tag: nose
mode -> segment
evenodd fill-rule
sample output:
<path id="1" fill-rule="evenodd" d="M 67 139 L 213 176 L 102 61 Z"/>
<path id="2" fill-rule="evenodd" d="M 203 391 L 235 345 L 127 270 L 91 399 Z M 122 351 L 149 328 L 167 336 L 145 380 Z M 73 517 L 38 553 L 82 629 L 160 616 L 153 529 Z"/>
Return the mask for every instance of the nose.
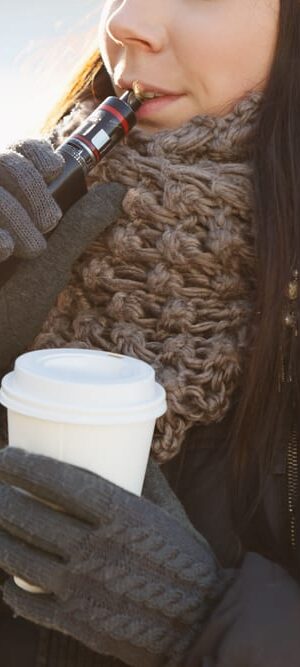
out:
<path id="1" fill-rule="evenodd" d="M 163 16 L 162 6 L 165 0 L 119 0 L 117 8 L 107 14 L 107 18 L 105 28 L 107 34 L 114 43 L 124 47 L 137 48 L 146 51 L 158 52 L 164 47 L 166 40 L 166 22 Z"/>

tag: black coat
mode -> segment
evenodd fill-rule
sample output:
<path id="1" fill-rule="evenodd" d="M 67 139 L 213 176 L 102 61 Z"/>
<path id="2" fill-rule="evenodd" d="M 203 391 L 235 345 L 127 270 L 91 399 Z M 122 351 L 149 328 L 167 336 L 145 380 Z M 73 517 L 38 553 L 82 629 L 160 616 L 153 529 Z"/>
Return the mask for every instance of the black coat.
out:
<path id="1" fill-rule="evenodd" d="M 237 535 L 232 522 L 228 489 L 227 461 L 225 443 L 227 430 L 230 425 L 232 417 L 232 412 L 222 422 L 209 426 L 196 426 L 191 429 L 180 454 L 162 468 L 170 484 L 176 492 L 194 525 L 206 538 L 212 547 L 222 565 L 226 567 L 238 567 L 246 551 L 255 551 L 281 564 L 289 570 L 292 566 L 293 555 L 289 545 L 289 529 L 286 487 L 286 449 L 283 445 L 275 457 L 272 472 L 266 486 L 263 501 L 249 527 L 242 537 Z M 11 612 L 2 604 L 0 611 L 0 647 L 1 663 L 7 667 L 120 667 L 124 663 L 112 658 L 105 658 L 92 652 L 73 640 L 56 632 L 45 630 L 19 618 L 13 619 Z"/>
<path id="2" fill-rule="evenodd" d="M 228 473 L 225 441 L 232 417 L 232 412 L 220 423 L 205 427 L 196 426 L 191 429 L 179 455 L 162 468 L 195 526 L 207 539 L 224 567 L 238 566 L 247 550 L 255 551 L 281 564 L 287 569 L 291 569 L 293 560 L 290 545 L 286 484 L 286 442 L 276 453 L 271 474 L 266 485 L 263 501 L 246 533 L 238 536 L 232 522 L 228 486 Z M 96 220 L 94 228 L 89 207 L 80 208 L 77 223 L 73 208 L 49 239 L 47 251 L 38 260 L 25 264 L 21 262 L 16 272 L 0 289 L 0 376 L 5 372 L 10 361 L 23 351 L 38 331 L 57 294 L 67 281 L 70 266 L 90 240 L 84 230 L 95 236 L 99 234 L 98 210 L 102 210 L 104 226 L 119 216 L 124 190 L 120 185 L 114 193 L 104 191 L 106 186 L 101 186 L 101 206 L 96 207 Z M 105 658 L 93 653 L 73 640 L 58 633 L 40 628 L 20 618 L 15 619 L 0 598 L 0 660 L 3 667 L 121 667 L 120 661 L 110 658 Z"/>

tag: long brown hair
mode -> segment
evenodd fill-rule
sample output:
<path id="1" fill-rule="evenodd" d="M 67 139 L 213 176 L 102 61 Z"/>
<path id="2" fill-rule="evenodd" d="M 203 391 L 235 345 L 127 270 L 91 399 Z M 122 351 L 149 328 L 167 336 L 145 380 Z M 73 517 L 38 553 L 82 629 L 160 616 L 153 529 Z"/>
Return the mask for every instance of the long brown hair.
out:
<path id="1" fill-rule="evenodd" d="M 50 134 L 55 126 L 63 117 L 69 113 L 76 103 L 93 100 L 95 107 L 108 96 L 115 94 L 110 78 L 103 65 L 98 48 L 94 47 L 75 73 L 67 86 L 65 94 L 60 98 L 46 119 L 41 131 L 45 135 Z"/>
<path id="2" fill-rule="evenodd" d="M 292 345 L 287 341 L 286 355 L 293 354 L 293 382 L 287 382 L 280 388 L 285 325 L 283 321 L 287 298 L 286 289 L 294 270 L 299 267 L 300 247 L 299 231 L 300 225 L 300 3 L 296 0 L 281 0 L 277 45 L 271 70 L 265 87 L 255 142 L 253 148 L 254 178 L 254 209 L 256 225 L 257 261 L 257 300 L 256 309 L 258 320 L 248 364 L 241 383 L 241 390 L 230 440 L 234 463 L 234 507 L 238 508 L 237 519 L 244 520 L 253 513 L 263 488 L 263 483 L 275 449 L 287 436 L 287 425 L 292 405 L 296 408 L 296 415 L 300 415 L 300 336 L 291 335 Z M 96 49 L 76 76 L 67 93 L 54 110 L 45 126 L 49 129 L 78 101 L 92 99 L 97 103 L 113 92 L 109 78 L 101 62 L 100 56 Z M 258 465 L 260 476 L 257 496 L 253 497 L 253 487 L 247 491 L 248 470 L 252 460 Z"/>
<path id="3" fill-rule="evenodd" d="M 256 232 L 258 280 L 257 285 L 257 311 L 258 323 L 248 366 L 243 377 L 243 385 L 231 436 L 235 467 L 234 505 L 236 518 L 240 526 L 251 518 L 262 494 L 267 472 L 270 468 L 273 455 L 278 446 L 287 445 L 292 409 L 299 423 L 300 409 L 300 355 L 299 336 L 295 335 L 298 323 L 289 329 L 284 318 L 289 316 L 288 284 L 293 280 L 293 272 L 300 270 L 300 113 L 300 3 L 296 0 L 281 0 L 277 45 L 269 78 L 265 88 L 253 155 L 254 167 L 254 206 Z M 254 498 L 249 473 L 253 463 L 258 465 L 258 493 Z M 299 311 L 299 294 L 296 303 L 292 302 L 297 320 Z"/>

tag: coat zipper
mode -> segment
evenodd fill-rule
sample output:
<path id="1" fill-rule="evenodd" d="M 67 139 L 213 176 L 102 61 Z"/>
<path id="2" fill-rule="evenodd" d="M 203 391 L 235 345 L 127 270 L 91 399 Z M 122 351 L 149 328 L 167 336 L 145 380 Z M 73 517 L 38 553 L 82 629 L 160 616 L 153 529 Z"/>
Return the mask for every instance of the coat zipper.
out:
<path id="1" fill-rule="evenodd" d="M 287 463 L 287 475 L 288 497 L 289 526 L 290 532 L 290 540 L 293 551 L 295 551 L 296 545 L 296 509 L 298 490 L 298 447 L 296 426 L 293 426 L 288 444 Z"/>
<path id="2" fill-rule="evenodd" d="M 287 302 L 284 309 L 283 318 L 286 332 L 288 336 L 281 348 L 281 371 L 279 381 L 279 392 L 283 383 L 294 383 L 294 376 L 293 359 L 295 351 L 293 348 L 300 332 L 299 327 L 299 315 L 298 311 L 299 293 L 299 281 L 300 275 L 298 269 L 293 269 L 291 279 L 287 286 L 286 293 Z M 295 405 L 292 408 L 292 421 L 287 451 L 287 493 L 289 521 L 290 542 L 292 550 L 295 551 L 296 547 L 296 511 L 298 491 L 298 473 L 299 465 L 297 416 L 295 420 Z"/>

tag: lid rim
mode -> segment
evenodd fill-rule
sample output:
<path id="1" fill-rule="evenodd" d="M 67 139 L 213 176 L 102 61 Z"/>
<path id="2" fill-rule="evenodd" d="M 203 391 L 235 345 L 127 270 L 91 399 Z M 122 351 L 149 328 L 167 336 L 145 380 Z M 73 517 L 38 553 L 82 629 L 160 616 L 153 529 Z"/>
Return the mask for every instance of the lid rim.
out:
<path id="1" fill-rule="evenodd" d="M 0 401 L 9 411 L 16 412 L 24 416 L 31 417 L 45 421 L 47 420 L 62 423 L 81 423 L 89 424 L 104 423 L 113 425 L 113 422 L 126 423 L 137 421 L 146 421 L 150 419 L 157 418 L 165 413 L 167 407 L 166 400 L 166 393 L 163 387 L 157 384 L 156 395 L 153 400 L 140 404 L 121 407 L 108 408 L 102 411 L 95 409 L 88 411 L 86 410 L 81 412 L 78 406 L 70 407 L 67 409 L 59 410 L 57 405 L 53 404 L 47 409 L 42 409 L 39 411 L 31 405 L 25 404 L 12 399 L 0 389 Z"/>
<path id="2" fill-rule="evenodd" d="M 112 423 L 126 423 L 156 418 L 167 410 L 165 388 L 155 380 L 155 372 L 152 366 L 146 362 L 133 357 L 97 350 L 89 350 L 78 348 L 46 348 L 25 353 L 16 359 L 15 368 L 3 377 L 0 389 L 0 401 L 7 409 L 30 417 L 62 423 Z M 120 363 L 110 363 L 109 357 L 117 357 Z M 109 381 L 102 380 L 101 373 Z"/>

